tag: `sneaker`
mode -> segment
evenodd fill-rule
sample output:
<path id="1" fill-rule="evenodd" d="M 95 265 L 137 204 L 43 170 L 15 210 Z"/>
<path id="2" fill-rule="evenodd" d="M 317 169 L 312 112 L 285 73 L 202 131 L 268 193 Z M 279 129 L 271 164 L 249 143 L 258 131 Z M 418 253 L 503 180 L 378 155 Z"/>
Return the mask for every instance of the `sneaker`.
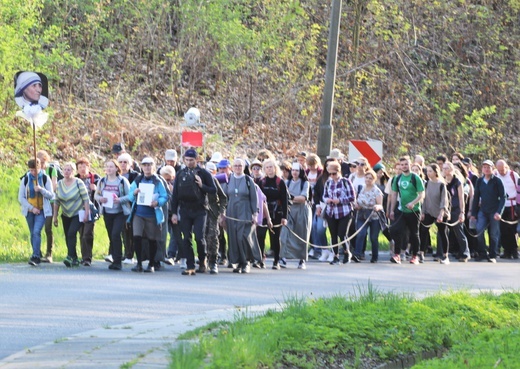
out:
<path id="1" fill-rule="evenodd" d="M 418 265 L 419 263 L 418 257 L 414 255 L 411 259 L 410 262 L 410 264 L 413 264 Z"/>
<path id="2" fill-rule="evenodd" d="M 89 267 L 91 266 L 91 261 L 89 260 L 84 260 L 80 263 L 84 266 Z"/>
<path id="3" fill-rule="evenodd" d="M 395 255 L 391 256 L 390 261 L 393 263 L 397 264 L 401 264 L 401 258 L 399 254 L 393 254 Z"/>
<path id="4" fill-rule="evenodd" d="M 142 266 L 143 265 L 138 264 L 132 268 L 131 271 L 134 272 L 140 273 L 144 272 L 144 270 Z"/>
<path id="5" fill-rule="evenodd" d="M 44 263 L 53 263 L 53 259 L 52 256 L 48 255 L 44 256 L 46 257 L 41 258 L 41 262 Z"/>
<path id="6" fill-rule="evenodd" d="M 273 264 L 272 269 L 275 270 L 280 270 L 280 266 L 278 262 L 273 262 Z"/>
<path id="7" fill-rule="evenodd" d="M 335 256 L 334 255 L 332 262 L 331 260 L 330 265 L 339 265 L 339 258 Z"/>
<path id="8" fill-rule="evenodd" d="M 250 272 L 250 264 L 248 263 L 246 263 L 242 268 L 241 270 L 242 274 L 249 274 Z"/>
<path id="9" fill-rule="evenodd" d="M 186 258 L 181 258 L 180 261 L 180 269 L 187 269 L 187 265 Z"/>
<path id="10" fill-rule="evenodd" d="M 165 258 L 164 261 L 164 263 L 168 265 L 173 265 L 171 266 L 175 265 L 175 260 L 174 262 L 173 258 Z"/>
<path id="11" fill-rule="evenodd" d="M 330 253 L 328 250 L 323 250 L 321 255 L 318 259 L 318 261 L 323 262 L 327 261 Z"/>
<path id="12" fill-rule="evenodd" d="M 113 263 L 113 259 L 112 255 L 108 255 L 104 257 L 104 259 L 106 262 Z"/>
<path id="13" fill-rule="evenodd" d="M 353 262 L 354 261 L 355 263 L 359 263 L 361 261 L 359 257 L 356 255 L 354 254 L 353 253 L 351 258 Z M 345 259 L 344 262 L 345 264 Z"/>
<path id="14" fill-rule="evenodd" d="M 122 264 L 119 264 L 113 263 L 108 266 L 108 269 L 113 270 L 122 270 Z"/>
<path id="15" fill-rule="evenodd" d="M 299 269 L 305 270 L 306 268 L 306 264 L 304 260 L 300 260 L 300 262 L 298 266 L 298 270 Z"/>
<path id="16" fill-rule="evenodd" d="M 464 262 L 464 263 L 469 261 L 470 257 L 465 255 L 464 255 L 459 258 L 458 259 L 459 262 Z"/>
<path id="17" fill-rule="evenodd" d="M 218 274 L 218 267 L 217 263 L 214 263 L 210 264 L 210 274 Z"/>
<path id="18" fill-rule="evenodd" d="M 371 263 L 376 263 L 379 261 L 375 259 L 371 259 L 370 262 Z"/>
<path id="19" fill-rule="evenodd" d="M 135 264 L 135 259 L 131 258 L 132 259 L 128 258 L 125 258 L 122 263 L 123 264 L 127 264 L 131 265 Z"/>
<path id="20" fill-rule="evenodd" d="M 72 263 L 72 267 L 79 267 L 80 265 L 80 263 L 78 259 L 73 259 Z M 89 265 L 90 267 L 90 264 Z"/>
<path id="21" fill-rule="evenodd" d="M 450 262 L 449 257 L 445 257 L 444 259 L 440 260 L 440 264 L 446 264 L 444 265 L 450 264 Z"/>
<path id="22" fill-rule="evenodd" d="M 155 269 L 155 271 L 159 271 L 164 267 L 161 264 L 161 262 L 157 261 L 153 264 L 153 265 Z"/>
<path id="23" fill-rule="evenodd" d="M 227 259 L 223 258 L 225 259 L 221 259 L 220 258 L 219 265 L 223 266 L 227 266 L 228 264 L 228 263 Z"/>
<path id="24" fill-rule="evenodd" d="M 344 264 L 350 263 L 353 259 L 353 255 L 350 251 L 346 250 L 348 251 L 344 252 L 343 263 Z M 359 260 L 360 260 L 359 256 L 358 259 Z"/>
<path id="25" fill-rule="evenodd" d="M 196 273 L 195 269 L 186 269 L 188 270 L 183 270 L 181 274 L 184 275 L 191 276 L 195 276 L 196 274 Z"/>
<path id="26" fill-rule="evenodd" d="M 63 260 L 63 264 L 64 263 L 66 267 L 72 267 L 73 260 L 72 259 L 70 256 L 68 256 Z"/>
<path id="27" fill-rule="evenodd" d="M 287 263 L 285 259 L 283 258 L 282 257 L 279 261 L 279 264 L 281 268 L 287 268 Z"/>
<path id="28" fill-rule="evenodd" d="M 496 263 L 496 258 L 488 258 L 487 261 L 491 263 Z"/>
<path id="29" fill-rule="evenodd" d="M 145 270 L 144 268 L 144 272 L 147 273 L 153 273 L 155 272 L 155 268 L 153 264 L 151 263 L 150 262 Z"/>
<path id="30" fill-rule="evenodd" d="M 333 252 L 330 252 L 326 261 L 330 263 L 334 261 L 335 255 Z"/>
<path id="31" fill-rule="evenodd" d="M 308 257 L 310 258 L 314 258 L 315 254 L 315 253 L 314 249 L 310 248 L 312 249 L 308 252 Z"/>
<path id="32" fill-rule="evenodd" d="M 424 263 L 425 261 L 424 252 L 420 252 L 418 255 L 419 264 L 420 263 Z"/>
<path id="33" fill-rule="evenodd" d="M 38 266 L 40 263 L 41 262 L 39 257 L 33 257 L 35 256 L 31 257 L 29 261 L 28 262 L 29 265 L 34 266 Z"/>

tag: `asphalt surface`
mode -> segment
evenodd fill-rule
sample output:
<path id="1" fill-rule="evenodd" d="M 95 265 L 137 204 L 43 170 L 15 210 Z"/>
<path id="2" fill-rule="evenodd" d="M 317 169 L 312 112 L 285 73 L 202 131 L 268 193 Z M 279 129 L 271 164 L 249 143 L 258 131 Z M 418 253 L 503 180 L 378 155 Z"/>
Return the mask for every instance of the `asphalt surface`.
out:
<path id="1" fill-rule="evenodd" d="M 122 272 L 107 270 L 108 263 L 97 261 L 90 267 L 68 269 L 60 262 L 35 268 L 25 264 L 0 264 L 0 368 L 119 368 L 122 364 L 132 362 L 135 368 L 166 368 L 168 363 L 168 351 L 179 334 L 214 320 L 232 319 L 235 315 L 279 307 L 288 296 L 308 297 L 357 294 L 371 284 L 376 290 L 411 293 L 421 296 L 435 292 L 456 289 L 501 291 L 520 288 L 520 262 L 515 260 L 498 260 L 497 264 L 478 262 L 461 263 L 454 261 L 449 265 L 441 265 L 428 258 L 426 264 L 416 265 L 405 263 L 396 266 L 388 261 L 388 254 L 382 254 L 378 265 L 366 262 L 335 266 L 310 260 L 306 270 L 297 270 L 297 261 L 289 261 L 288 268 L 277 271 L 269 269 L 261 270 L 253 269 L 249 275 L 233 274 L 230 269 L 221 268 L 218 275 L 200 274 L 193 276 L 181 276 L 179 266 L 169 266 L 153 274 L 134 274 L 127 265 Z"/>

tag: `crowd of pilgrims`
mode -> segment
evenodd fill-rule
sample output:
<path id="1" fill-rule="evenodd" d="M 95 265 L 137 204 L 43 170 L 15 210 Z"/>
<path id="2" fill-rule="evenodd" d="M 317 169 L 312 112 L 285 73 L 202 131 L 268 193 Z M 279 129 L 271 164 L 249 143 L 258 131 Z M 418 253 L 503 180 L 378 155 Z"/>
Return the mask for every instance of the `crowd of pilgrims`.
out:
<path id="1" fill-rule="evenodd" d="M 293 259 L 294 267 L 306 269 L 309 257 L 332 265 L 363 261 L 368 254 L 370 263 L 379 262 L 379 240 L 381 234 L 389 240 L 391 262 L 398 264 L 406 260 L 413 264 L 425 263 L 427 256 L 443 265 L 455 260 L 466 262 L 471 259 L 496 262 L 496 257 L 518 259 L 517 241 L 520 180 L 516 170 L 511 170 L 505 160 L 485 161 L 477 168 L 469 158 L 455 152 L 450 159 L 443 154 L 426 166 L 423 156 L 401 157 L 389 171 L 381 162 L 372 166 L 365 157 L 346 159 L 339 149 L 333 149 L 323 164 L 317 154 L 301 152 L 294 159 L 279 162 L 269 150 L 261 150 L 253 160 L 240 158 L 229 160 L 216 152 L 205 160 L 193 149 L 186 150 L 180 157 L 174 149 L 166 150 L 161 166 L 150 156 L 143 157 L 139 164 L 126 152 L 123 144 L 115 144 L 112 151 L 115 156 L 104 163 L 104 176 L 92 172 L 89 160 L 84 158 L 55 165 L 46 151 L 38 151 L 37 158 L 29 160 L 27 173 L 21 178 L 18 198 L 30 231 L 32 251 L 29 264 L 33 266 L 53 262 L 53 227 L 63 226 L 68 254 L 63 263 L 68 267 L 91 266 L 96 216 L 103 217 L 109 243 L 105 259 L 110 270 L 121 270 L 126 263 L 135 272 L 153 272 L 168 265 L 179 264 L 183 275 L 202 273 L 219 274 L 219 268 L 228 267 L 235 273 L 250 273 L 251 268 L 287 268 Z M 46 233 L 46 253 L 41 252 L 42 230 Z M 77 249 L 78 236 L 80 241 L 80 256 Z M 268 234 L 270 249 L 265 249 Z M 489 245 L 483 236 L 487 230 Z"/>

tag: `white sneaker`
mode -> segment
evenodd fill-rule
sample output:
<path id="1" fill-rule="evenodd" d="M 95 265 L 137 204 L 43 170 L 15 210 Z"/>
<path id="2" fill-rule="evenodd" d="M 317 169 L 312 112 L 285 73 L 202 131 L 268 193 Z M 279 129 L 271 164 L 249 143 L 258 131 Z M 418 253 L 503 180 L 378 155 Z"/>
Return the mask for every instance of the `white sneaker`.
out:
<path id="1" fill-rule="evenodd" d="M 180 261 L 180 269 L 187 269 L 187 267 L 186 258 L 181 258 Z"/>
<path id="2" fill-rule="evenodd" d="M 125 258 L 122 263 L 124 264 L 128 264 L 131 265 L 135 264 L 135 259 L 131 258 L 133 259 Z"/>
<path id="3" fill-rule="evenodd" d="M 450 264 L 450 262 L 449 257 L 445 257 L 445 258 L 440 260 L 440 264 L 446 264 L 444 265 Z"/>
<path id="4" fill-rule="evenodd" d="M 314 257 L 315 254 L 314 249 L 310 248 L 312 249 L 308 252 L 308 257 L 312 257 L 310 258 Z"/>
<path id="5" fill-rule="evenodd" d="M 112 255 L 108 255 L 104 257 L 104 259 L 106 262 L 113 263 L 113 259 Z"/>
<path id="6" fill-rule="evenodd" d="M 323 262 L 327 261 L 328 257 L 329 257 L 330 251 L 326 249 L 325 249 L 321 251 L 323 252 L 322 253 L 318 260 L 318 261 Z"/>
<path id="7" fill-rule="evenodd" d="M 328 259 L 327 257 L 327 262 L 329 262 L 329 263 L 334 261 L 335 255 L 333 252 L 329 252 Z"/>
<path id="8" fill-rule="evenodd" d="M 173 258 L 165 258 L 164 261 L 165 264 L 172 265 L 172 266 L 175 265 L 175 262 Z"/>
<path id="9" fill-rule="evenodd" d="M 304 270 L 306 269 L 306 265 L 305 261 L 301 260 L 298 266 L 298 269 L 302 269 Z"/>

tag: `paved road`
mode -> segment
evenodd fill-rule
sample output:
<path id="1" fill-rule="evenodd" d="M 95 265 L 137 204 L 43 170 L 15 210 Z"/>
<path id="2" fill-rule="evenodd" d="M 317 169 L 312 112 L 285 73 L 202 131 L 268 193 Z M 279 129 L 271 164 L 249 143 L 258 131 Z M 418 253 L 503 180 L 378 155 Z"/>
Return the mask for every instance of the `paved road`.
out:
<path id="1" fill-rule="evenodd" d="M 192 277 L 181 276 L 178 265 L 152 275 L 132 273 L 127 265 L 122 272 L 108 271 L 106 262 L 95 262 L 91 268 L 67 269 L 60 263 L 33 268 L 25 264 L 0 264 L 0 368 L 38 367 L 32 360 L 38 359 L 39 367 L 67 367 L 73 368 L 96 367 L 92 359 L 97 357 L 104 364 L 98 367 L 117 367 L 130 361 L 149 347 L 149 362 L 142 367 L 152 367 L 155 358 L 157 367 L 165 367 L 165 350 L 156 348 L 175 338 L 180 333 L 213 319 L 232 318 L 238 307 L 280 304 L 288 296 L 318 297 L 358 292 L 370 283 L 379 290 L 422 294 L 442 290 L 454 289 L 489 290 L 520 289 L 520 261 L 500 261 L 496 264 L 471 262 L 442 265 L 430 261 L 421 265 L 397 265 L 384 261 L 377 264 L 363 263 L 336 266 L 310 261 L 307 270 L 296 270 L 296 262 L 289 262 L 289 268 L 284 270 L 254 270 L 248 275 L 233 274 L 230 269 L 223 269 L 217 277 L 208 274 Z M 46 360 L 71 352 L 73 343 L 77 344 L 77 352 L 88 353 L 91 360 L 55 362 Z M 134 332 L 142 339 L 144 332 L 150 333 L 147 342 L 121 342 L 105 354 L 92 349 L 116 342 L 118 337 L 131 338 Z M 159 344 L 153 340 L 158 336 L 164 338 Z M 86 338 L 90 338 L 90 342 L 79 345 Z M 387 254 L 380 258 L 387 260 Z"/>

